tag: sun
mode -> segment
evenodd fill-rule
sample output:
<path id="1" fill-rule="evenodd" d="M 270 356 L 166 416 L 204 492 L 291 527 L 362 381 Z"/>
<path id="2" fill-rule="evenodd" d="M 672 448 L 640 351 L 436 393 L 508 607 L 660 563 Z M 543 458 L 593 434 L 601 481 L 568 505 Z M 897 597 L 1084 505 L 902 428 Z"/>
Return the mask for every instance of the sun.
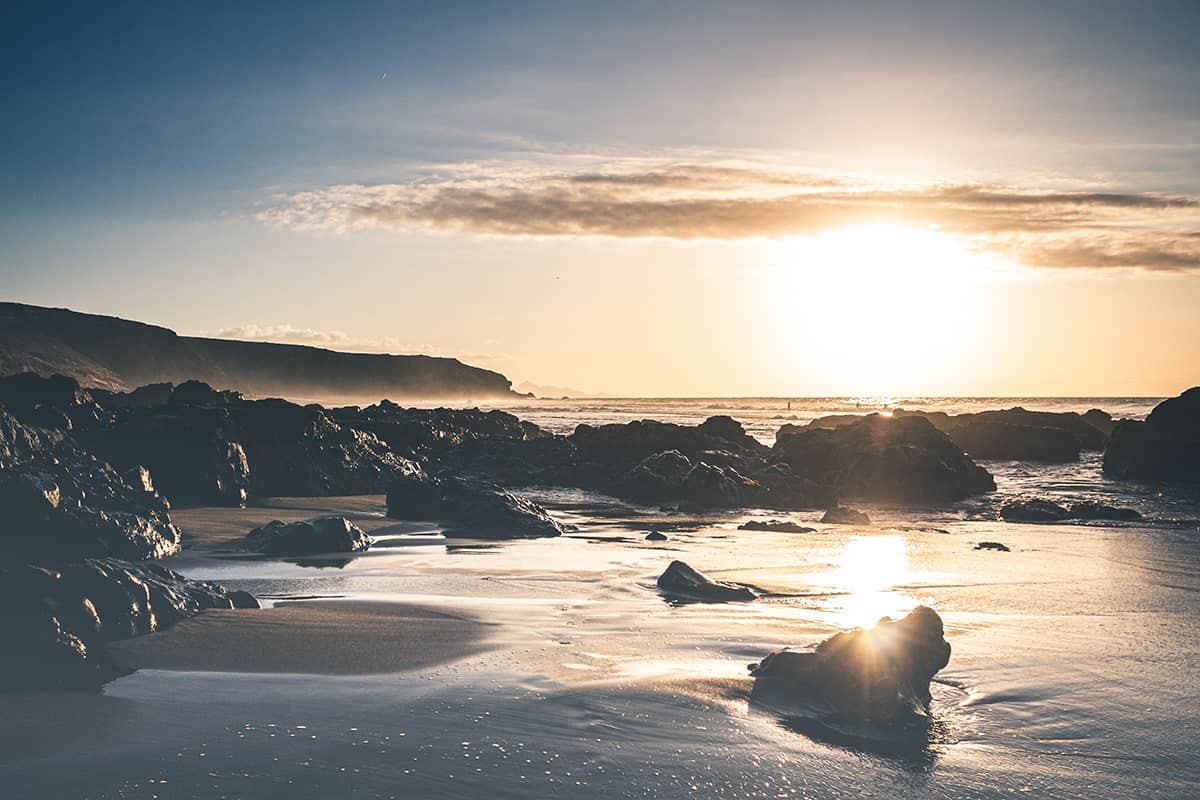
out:
<path id="1" fill-rule="evenodd" d="M 780 343 L 785 352 L 805 354 L 805 360 L 850 391 L 873 394 L 909 394 L 920 384 L 945 383 L 944 377 L 967 355 L 967 344 L 977 329 L 977 315 L 987 264 L 962 238 L 931 228 L 919 228 L 887 223 L 872 223 L 832 230 L 813 237 L 794 237 L 774 242 L 772 279 L 777 302 L 789 303 L 790 313 L 781 320 Z"/>

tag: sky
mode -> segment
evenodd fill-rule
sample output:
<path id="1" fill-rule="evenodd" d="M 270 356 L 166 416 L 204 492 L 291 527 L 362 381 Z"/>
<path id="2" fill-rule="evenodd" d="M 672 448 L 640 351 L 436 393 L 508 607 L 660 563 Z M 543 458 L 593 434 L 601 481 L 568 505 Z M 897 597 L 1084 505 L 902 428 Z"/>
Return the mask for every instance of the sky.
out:
<path id="1" fill-rule="evenodd" d="M 1200 382 L 1200 11 L 1197 2 L 1046 3 L 620 3 L 13 3 L 0 30 L 0 275 L 5 299 L 140 319 L 190 334 L 306 343 L 335 349 L 450 355 L 522 380 L 609 394 L 674 396 L 971 395 L 1168 396 Z"/>

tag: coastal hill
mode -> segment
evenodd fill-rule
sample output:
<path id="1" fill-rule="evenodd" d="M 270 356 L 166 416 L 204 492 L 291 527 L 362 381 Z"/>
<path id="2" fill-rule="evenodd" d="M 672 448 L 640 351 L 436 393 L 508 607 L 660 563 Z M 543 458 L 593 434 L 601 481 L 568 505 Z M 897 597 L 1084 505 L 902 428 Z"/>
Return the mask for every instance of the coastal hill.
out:
<path id="1" fill-rule="evenodd" d="M 394 355 L 339 352 L 308 346 L 181 336 L 166 328 L 118 318 L 15 303 L 0 303 L 0 375 L 31 372 L 68 375 L 84 386 L 124 391 L 150 383 L 179 383 L 196 378 L 218 388 L 234 390 L 253 395 L 281 395 L 311 397 L 374 395 L 395 398 L 486 398 L 512 395 L 511 382 L 500 373 L 466 365 L 455 359 L 420 355 Z"/>

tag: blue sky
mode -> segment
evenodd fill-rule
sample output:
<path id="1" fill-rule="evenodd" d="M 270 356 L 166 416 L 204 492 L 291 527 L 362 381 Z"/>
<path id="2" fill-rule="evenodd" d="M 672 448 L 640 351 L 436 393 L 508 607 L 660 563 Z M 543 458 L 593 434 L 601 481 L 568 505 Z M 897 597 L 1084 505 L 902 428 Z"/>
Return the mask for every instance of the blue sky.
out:
<path id="1" fill-rule="evenodd" d="M 263 208 L 297 208 L 296 195 L 335 187 L 436 183 L 470 164 L 473 177 L 520 187 L 572 172 L 660 170 L 659 165 L 734 163 L 879 181 L 884 186 L 984 184 L 1035 192 L 1096 192 L 1193 198 L 1200 191 L 1200 3 L 450 3 L 10 4 L 1 43 L 3 101 L 0 269 L 13 299 L 149 319 L 195 334 L 237 330 L 341 332 L 345 341 L 481 356 L 533 380 L 653 392 L 703 391 L 685 379 L 655 385 L 651 365 L 578 371 L 564 355 L 531 348 L 525 320 L 542 312 L 518 311 L 529 282 L 567 278 L 580 288 L 625 279 L 611 259 L 632 259 L 671 286 L 746 258 L 721 242 L 699 250 L 630 231 L 562 229 L 532 238 L 521 220 L 512 239 L 455 211 L 451 225 L 411 213 L 411 194 L 387 194 L 389 222 L 361 232 L 314 223 L 306 205 L 302 226 L 263 214 Z M 1168 250 L 1181 298 L 1195 291 L 1186 237 L 1196 220 L 1183 213 L 1152 245 Z M 478 320 L 457 327 L 414 298 L 418 289 Z M 565 338 L 573 350 L 594 346 L 598 365 L 621 361 L 585 330 Z M 745 376 L 747 392 L 803 390 L 764 374 Z M 1130 268 L 1123 292 L 1146 287 L 1145 263 L 1119 263 Z M 629 284 L 596 318 L 628 314 Z M 1158 210 L 1119 222 L 1130 231 L 1158 225 Z M 1107 213 L 1087 223 L 1093 231 L 1113 222 Z M 1100 293 L 1114 282 L 1112 271 L 1091 288 Z M 551 294 L 544 301 L 568 305 L 581 300 Z M 1121 242 L 1122 255 L 1151 246 Z M 776 235 L 752 229 L 734 239 Z"/>

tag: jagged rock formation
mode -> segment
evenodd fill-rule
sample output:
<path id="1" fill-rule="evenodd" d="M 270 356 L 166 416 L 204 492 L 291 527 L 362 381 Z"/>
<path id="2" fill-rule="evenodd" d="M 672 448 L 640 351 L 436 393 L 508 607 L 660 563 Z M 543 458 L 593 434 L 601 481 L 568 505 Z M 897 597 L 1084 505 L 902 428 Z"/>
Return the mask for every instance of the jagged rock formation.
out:
<path id="1" fill-rule="evenodd" d="M 258 608 L 258 602 L 246 592 L 230 592 L 212 583 L 190 580 L 158 564 L 135 564 L 115 559 L 94 559 L 52 569 L 21 564 L 0 567 L 0 634 L 4 641 L 4 655 L 0 657 L 0 691 L 65 690 L 93 690 L 120 674 L 104 652 L 104 642 L 153 632 L 169 626 L 206 608 Z"/>

